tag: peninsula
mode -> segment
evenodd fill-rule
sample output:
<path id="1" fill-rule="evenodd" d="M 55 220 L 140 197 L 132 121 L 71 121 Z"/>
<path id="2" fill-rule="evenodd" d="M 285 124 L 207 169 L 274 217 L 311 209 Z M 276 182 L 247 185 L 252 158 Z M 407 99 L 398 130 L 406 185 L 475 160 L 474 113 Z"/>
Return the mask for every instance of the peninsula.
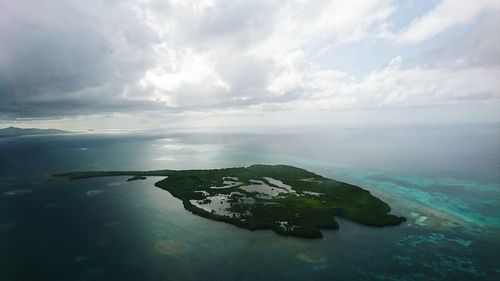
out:
<path id="1" fill-rule="evenodd" d="M 205 170 L 167 170 L 145 171 L 85 171 L 56 174 L 52 177 L 64 177 L 73 180 L 97 177 L 114 176 L 131 176 L 135 179 L 141 179 L 148 176 L 166 176 L 154 185 L 168 191 L 175 197 L 181 200 L 185 209 L 197 215 L 214 220 L 221 221 L 250 230 L 269 229 L 280 235 L 308 238 L 322 238 L 321 229 L 338 229 L 339 226 L 334 217 L 340 217 L 366 225 L 379 227 L 402 224 L 406 219 L 389 213 L 391 209 L 388 204 L 374 196 L 368 191 L 357 186 L 327 178 L 317 174 L 296 167 L 283 165 L 254 165 L 247 167 Z"/>

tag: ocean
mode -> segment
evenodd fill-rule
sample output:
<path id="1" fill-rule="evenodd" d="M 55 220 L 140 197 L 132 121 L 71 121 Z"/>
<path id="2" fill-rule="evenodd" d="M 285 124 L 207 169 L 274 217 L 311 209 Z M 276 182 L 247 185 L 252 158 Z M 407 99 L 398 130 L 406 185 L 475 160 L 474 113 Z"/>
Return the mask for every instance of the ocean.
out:
<path id="1" fill-rule="evenodd" d="M 281 128 L 172 129 L 161 131 L 115 131 L 0 138 L 0 281 L 51 280 L 302 280 L 500 280 L 500 124 L 458 124 L 453 125 L 415 125 L 411 126 Z M 280 236 L 270 231 L 251 231 L 193 215 L 184 209 L 181 201 L 153 185 L 159 178 L 151 177 L 142 181 L 126 182 L 127 177 L 110 177 L 71 181 L 50 179 L 49 174 L 78 170 L 119 170 L 198 169 L 247 166 L 252 164 L 282 164 L 293 165 L 335 179 L 361 186 L 391 205 L 392 213 L 407 217 L 408 221 L 400 226 L 373 228 L 338 218 L 340 230 L 323 230 L 324 238 L 312 240 Z M 164 240 L 175 246 L 170 252 L 159 252 L 156 246 Z"/>

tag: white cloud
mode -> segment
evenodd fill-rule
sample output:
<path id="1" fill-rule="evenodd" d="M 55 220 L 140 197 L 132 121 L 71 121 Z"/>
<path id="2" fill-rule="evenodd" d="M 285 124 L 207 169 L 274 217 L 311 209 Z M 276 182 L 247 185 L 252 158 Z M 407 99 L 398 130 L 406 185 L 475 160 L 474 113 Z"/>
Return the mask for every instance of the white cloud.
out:
<path id="1" fill-rule="evenodd" d="M 391 15 L 395 8 L 390 1 L 382 0 L 357 0 L 353 1 L 289 1 L 275 14 L 274 25 L 266 38 L 258 43 L 252 51 L 257 53 L 274 54 L 301 49 L 314 52 L 322 52 L 340 44 L 362 40 L 380 24 Z"/>
<path id="2" fill-rule="evenodd" d="M 462 25 L 470 22 L 481 14 L 482 12 L 496 10 L 500 9 L 500 1 L 496 0 L 476 0 L 468 1 L 442 0 L 436 7 L 424 15 L 412 21 L 408 27 L 399 34 L 394 36 L 394 38 L 397 42 L 407 44 L 417 43 L 428 39 L 456 25 Z"/>
<path id="3" fill-rule="evenodd" d="M 249 105 L 278 100 L 287 101 L 300 96 L 303 91 L 300 87 L 322 86 L 310 84 L 301 84 L 299 70 L 291 64 L 301 63 L 306 67 L 312 67 L 323 75 L 345 75 L 333 69 L 320 69 L 316 64 L 308 62 L 336 45 L 363 39 L 395 10 L 389 0 L 352 1 L 348 2 L 319 0 L 309 2 L 294 0 L 281 3 L 270 1 L 211 1 L 202 5 L 189 2 L 174 2 L 161 9 L 152 8 L 154 3 L 146 7 L 146 21 L 152 29 L 156 30 L 162 39 L 161 47 L 156 48 L 157 65 L 146 73 L 140 83 L 146 87 L 153 88 L 154 99 L 166 101 L 175 106 L 185 106 L 191 108 L 198 106 L 234 106 Z"/>
<path id="4" fill-rule="evenodd" d="M 196 53 L 189 49 L 181 50 L 167 48 L 161 51 L 166 55 L 166 63 L 161 61 L 153 68 L 145 72 L 144 76 L 139 82 L 142 86 L 152 90 L 151 95 L 147 98 L 157 101 L 162 101 L 172 106 L 176 107 L 186 105 L 179 103 L 190 93 L 183 93 L 182 90 L 188 88 L 192 89 L 199 88 L 198 98 L 200 100 L 204 99 L 207 94 L 210 87 L 214 87 L 216 91 L 223 93 L 230 90 L 229 85 L 224 81 L 221 78 L 215 70 L 211 58 L 210 52 L 200 53 Z M 195 99 L 190 102 L 193 106 L 196 102 L 196 98 L 192 97 Z"/>
<path id="5" fill-rule="evenodd" d="M 474 67 L 462 69 L 446 68 L 426 68 L 422 67 L 402 68 L 403 59 L 399 56 L 391 60 L 386 67 L 371 72 L 361 81 L 349 79 L 347 75 L 337 72 L 314 69 L 314 66 L 292 65 L 288 72 L 294 74 L 292 81 L 301 81 L 294 86 L 301 91 L 303 99 L 298 99 L 290 102 L 286 105 L 277 105 L 277 109 L 284 106 L 291 110 L 368 110 L 380 108 L 434 106 L 463 102 L 468 100 L 487 101 L 500 100 L 500 66 Z M 285 85 L 295 85 L 290 82 Z M 288 92 L 295 90 L 287 88 Z M 283 78 L 279 76 L 278 81 Z"/>

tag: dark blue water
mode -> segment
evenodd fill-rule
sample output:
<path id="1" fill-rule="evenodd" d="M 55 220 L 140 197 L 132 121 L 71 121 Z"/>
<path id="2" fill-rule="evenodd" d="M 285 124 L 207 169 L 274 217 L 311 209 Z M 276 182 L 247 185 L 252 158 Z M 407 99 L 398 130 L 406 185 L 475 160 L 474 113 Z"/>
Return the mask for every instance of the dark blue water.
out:
<path id="1" fill-rule="evenodd" d="M 499 280 L 500 271 L 500 127 L 496 125 L 457 125 L 453 126 L 421 126 L 410 128 L 325 128 L 292 130 L 216 131 L 111 133 L 9 138 L 0 139 L 0 280 L 305 280 Z M 123 177 L 91 179 L 78 181 L 47 181 L 49 174 L 74 170 L 180 169 L 243 166 L 256 163 L 290 164 L 364 187 L 391 204 L 394 213 L 408 217 L 408 223 L 397 227 L 373 228 L 341 220 L 339 231 L 324 231 L 325 237 L 319 240 L 307 240 L 279 236 L 269 231 L 253 232 L 198 217 L 184 210 L 181 203 L 167 192 L 152 186 L 158 178 L 127 183 Z M 182 251 L 165 254 L 155 251 L 155 245 L 164 239 L 185 247 Z M 310 255 L 318 257 L 315 261 L 304 258 Z"/>

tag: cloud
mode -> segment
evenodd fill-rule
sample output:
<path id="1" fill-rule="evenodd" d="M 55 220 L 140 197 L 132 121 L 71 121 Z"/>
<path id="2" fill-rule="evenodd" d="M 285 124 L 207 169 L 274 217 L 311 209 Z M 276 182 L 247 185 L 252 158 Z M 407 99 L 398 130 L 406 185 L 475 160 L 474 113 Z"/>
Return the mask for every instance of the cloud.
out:
<path id="1" fill-rule="evenodd" d="M 258 112 L 307 110 L 311 111 L 364 110 L 397 107 L 416 107 L 449 104 L 470 100 L 487 102 L 499 99 L 499 85 L 494 76 L 499 75 L 498 42 L 493 35 L 498 24 L 498 1 L 471 1 L 459 4 L 444 0 L 427 13 L 414 19 L 408 18 L 408 27 L 394 26 L 391 20 L 399 12 L 393 0 L 334 1 L 330 0 L 250 1 L 219 0 L 195 1 L 180 0 L 102 1 L 0 1 L 0 38 L 0 71 L 0 117 L 5 118 L 64 118 L 79 115 L 143 114 L 150 112 L 156 116 L 192 116 L 193 112 Z M 386 46 L 384 57 L 394 57 L 387 64 L 357 76 L 337 69 L 332 55 L 339 51 L 339 45 L 347 48 L 359 44 Z M 434 40 L 430 48 L 412 47 L 425 40 Z M 466 26 L 455 37 L 447 33 L 450 28 Z M 381 32 L 387 32 L 389 26 L 401 33 L 381 36 Z M 379 56 L 382 48 L 373 48 L 373 57 Z M 488 14 L 488 20 L 477 21 L 478 16 Z M 439 33 L 445 33 L 438 40 L 432 37 Z"/>
<path id="2" fill-rule="evenodd" d="M 153 29 L 157 29 L 164 43 L 157 51 L 157 56 L 165 58 L 157 60 L 157 65 L 140 81 L 143 85 L 154 88 L 156 98 L 167 102 L 172 106 L 191 110 L 211 108 L 245 106 L 277 101 L 284 102 L 301 97 L 300 89 L 293 85 L 299 82 L 293 80 L 288 59 L 298 54 L 307 60 L 312 59 L 329 48 L 339 44 L 360 40 L 369 34 L 378 22 L 388 17 L 393 10 L 390 1 L 379 0 L 349 2 L 337 1 L 290 1 L 282 3 L 271 1 L 224 1 L 196 3 L 188 2 L 174 2 L 157 13 L 149 11 L 147 22 Z"/>
<path id="3" fill-rule="evenodd" d="M 289 102 L 285 105 L 280 104 L 268 105 L 262 107 L 268 110 L 275 110 L 284 106 L 290 110 L 327 110 L 331 111 L 342 110 L 368 110 L 399 107 L 415 107 L 449 105 L 469 101 L 475 101 L 490 102 L 500 100 L 500 82 L 497 77 L 500 77 L 500 65 L 485 67 L 471 67 L 463 69 L 456 69 L 452 67 L 429 68 L 423 67 L 403 67 L 404 63 L 402 57 L 398 56 L 390 61 L 387 66 L 370 72 L 364 79 L 357 81 L 344 73 L 322 70 L 316 70 L 312 67 L 297 67 L 291 80 L 297 82 L 294 89 L 289 87 L 288 91 L 298 90 L 302 93 L 301 98 Z M 293 83 L 282 83 L 289 86 Z"/>
<path id="4" fill-rule="evenodd" d="M 442 0 L 436 7 L 424 15 L 412 21 L 409 26 L 394 38 L 398 43 L 411 44 L 421 42 L 430 38 L 454 26 L 467 24 L 484 12 L 500 9 L 500 2 L 495 0 L 456 1 L 452 0 Z"/>
<path id="5" fill-rule="evenodd" d="M 0 32 L 2 39 L 0 46 L 0 94 L 2 98 L 2 113 L 16 116 L 28 114 L 35 115 L 53 114 L 59 110 L 61 115 L 70 114 L 72 110 L 79 112 L 90 112 L 94 106 L 98 111 L 104 108 L 103 104 L 117 102 L 119 110 L 127 103 L 134 107 L 134 102 L 123 97 L 124 91 L 134 83 L 153 62 L 152 45 L 156 40 L 155 35 L 147 26 L 140 21 L 140 16 L 125 2 L 86 1 L 85 6 L 75 1 L 26 1 L 20 2 L 2 1 L 0 5 Z M 50 110 L 43 113 L 44 108 Z"/>
<path id="6" fill-rule="evenodd" d="M 201 110 L 211 107 L 243 106 L 277 100 L 285 101 L 301 96 L 298 92 L 292 94 L 285 89 L 295 87 L 278 84 L 290 79 L 285 58 L 300 53 L 310 58 L 338 44 L 360 40 L 369 33 L 375 24 L 389 16 L 394 9 L 389 0 L 354 1 L 350 2 L 318 0 L 309 2 L 291 1 L 280 3 L 273 1 L 150 1 L 50 1 L 1 2 L 0 33 L 4 39 L 0 44 L 0 94 L 3 99 L 0 113 L 5 116 L 46 116 L 131 111 L 162 109 L 166 111 Z"/>
<path id="7" fill-rule="evenodd" d="M 479 20 L 468 28 L 467 31 L 459 34 L 445 34 L 431 44 L 429 48 L 422 51 L 417 58 L 418 63 L 434 67 L 443 67 L 445 66 L 457 68 L 476 67 L 488 67 L 500 65 L 500 37 L 496 35 L 500 26 L 500 17 L 494 13 L 487 16 L 484 16 Z"/>

